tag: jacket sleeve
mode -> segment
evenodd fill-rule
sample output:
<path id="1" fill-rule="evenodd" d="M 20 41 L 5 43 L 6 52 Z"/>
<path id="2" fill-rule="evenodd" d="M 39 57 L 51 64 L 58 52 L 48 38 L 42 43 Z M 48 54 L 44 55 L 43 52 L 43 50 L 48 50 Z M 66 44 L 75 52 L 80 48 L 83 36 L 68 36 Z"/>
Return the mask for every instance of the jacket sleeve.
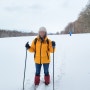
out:
<path id="1" fill-rule="evenodd" d="M 31 48 L 27 50 L 30 52 L 35 52 L 35 48 L 34 39 L 30 47 Z"/>
<path id="2" fill-rule="evenodd" d="M 50 39 L 49 41 L 49 52 L 52 53 L 53 53 L 52 41 Z M 55 53 L 55 49 L 54 47 L 54 51 Z"/>

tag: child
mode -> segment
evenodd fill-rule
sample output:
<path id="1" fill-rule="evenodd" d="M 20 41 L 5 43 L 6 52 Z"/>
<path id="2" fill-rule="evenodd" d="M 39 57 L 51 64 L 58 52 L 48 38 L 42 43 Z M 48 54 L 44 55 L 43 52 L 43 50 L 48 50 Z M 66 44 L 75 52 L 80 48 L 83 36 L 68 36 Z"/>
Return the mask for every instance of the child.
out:
<path id="1" fill-rule="evenodd" d="M 40 76 L 41 68 L 42 64 L 44 69 L 44 75 L 45 83 L 47 86 L 50 82 L 49 66 L 50 62 L 50 53 L 54 53 L 52 52 L 55 51 L 55 42 L 50 40 L 49 38 L 48 40 L 46 28 L 45 27 L 41 27 L 39 30 L 37 38 L 34 39 L 30 47 L 28 43 L 26 43 L 25 47 L 26 47 L 28 51 L 33 52 L 34 52 L 34 57 L 36 70 L 35 77 L 35 82 L 34 80 L 35 85 L 39 85 L 40 81 Z"/>

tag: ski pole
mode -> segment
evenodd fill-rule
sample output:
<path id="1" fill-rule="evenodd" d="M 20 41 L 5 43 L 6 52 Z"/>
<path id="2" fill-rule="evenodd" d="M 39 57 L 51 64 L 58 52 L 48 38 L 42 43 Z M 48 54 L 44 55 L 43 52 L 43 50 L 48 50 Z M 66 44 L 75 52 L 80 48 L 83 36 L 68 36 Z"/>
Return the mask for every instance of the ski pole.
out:
<path id="1" fill-rule="evenodd" d="M 24 73 L 23 84 L 23 90 L 24 90 L 25 86 L 24 88 L 25 78 L 26 68 L 27 56 L 27 48 L 26 51 L 25 62 Z"/>
<path id="2" fill-rule="evenodd" d="M 53 90 L 54 90 L 54 46 L 53 48 Z"/>

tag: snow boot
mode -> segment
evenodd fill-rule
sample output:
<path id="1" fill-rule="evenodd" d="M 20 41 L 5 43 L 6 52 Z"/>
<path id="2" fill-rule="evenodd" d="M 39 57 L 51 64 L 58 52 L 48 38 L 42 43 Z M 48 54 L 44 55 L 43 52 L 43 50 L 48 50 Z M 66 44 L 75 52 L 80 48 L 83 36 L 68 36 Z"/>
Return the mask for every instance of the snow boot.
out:
<path id="1" fill-rule="evenodd" d="M 40 81 L 40 76 L 35 76 L 35 82 L 34 80 L 35 85 L 39 85 Z"/>
<path id="2" fill-rule="evenodd" d="M 48 85 L 50 82 L 50 75 L 44 77 L 45 81 L 45 85 Z"/>

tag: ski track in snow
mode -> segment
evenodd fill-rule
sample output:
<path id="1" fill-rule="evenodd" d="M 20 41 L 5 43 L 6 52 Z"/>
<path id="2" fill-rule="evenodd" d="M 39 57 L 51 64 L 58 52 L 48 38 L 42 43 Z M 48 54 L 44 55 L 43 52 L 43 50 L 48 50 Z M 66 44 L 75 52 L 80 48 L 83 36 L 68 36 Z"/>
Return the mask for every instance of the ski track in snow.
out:
<path id="1" fill-rule="evenodd" d="M 56 41 L 56 45 L 55 60 L 55 90 L 90 90 L 90 34 L 76 34 L 71 36 L 67 35 L 49 36 L 50 39 Z M 15 38 L 1 38 L 0 41 L 0 62 L 0 90 L 22 90 L 23 74 L 25 58 L 25 44 L 28 40 L 29 41 L 31 45 L 32 40 L 36 37 L 19 37 Z M 34 82 L 35 70 L 35 66 L 33 58 L 33 54 L 28 52 L 27 64 L 26 73 L 25 86 L 25 90 L 34 90 Z M 41 80 L 40 84 L 37 88 L 36 90 L 53 90 L 53 69 L 52 64 L 53 66 L 53 57 L 51 53 L 51 61 L 50 68 L 49 66 L 50 72 L 51 82 L 49 86 L 45 86 L 44 82 L 44 78 L 43 69 L 42 67 L 41 74 Z"/>

